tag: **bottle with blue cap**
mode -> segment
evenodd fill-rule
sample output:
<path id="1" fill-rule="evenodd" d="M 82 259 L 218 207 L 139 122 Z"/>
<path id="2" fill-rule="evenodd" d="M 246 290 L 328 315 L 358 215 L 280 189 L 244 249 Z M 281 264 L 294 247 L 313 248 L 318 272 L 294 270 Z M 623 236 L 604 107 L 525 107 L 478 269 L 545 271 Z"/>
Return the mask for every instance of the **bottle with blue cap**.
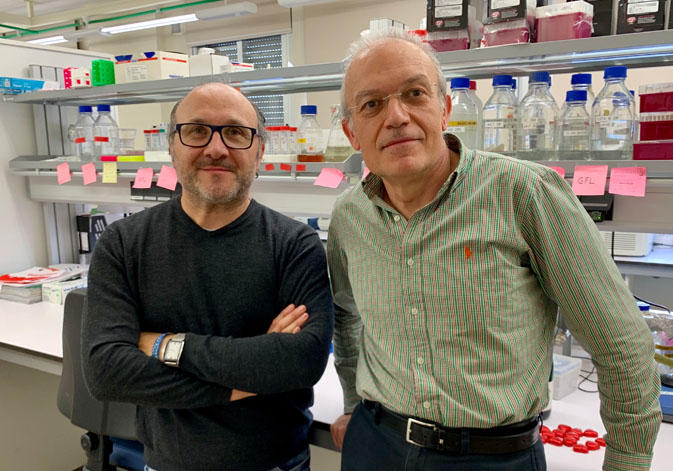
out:
<path id="1" fill-rule="evenodd" d="M 623 66 L 607 67 L 604 72 L 605 85 L 594 101 L 591 114 L 592 120 L 591 128 L 592 152 L 592 159 L 601 160 L 627 160 L 632 159 L 635 103 L 625 83 L 627 68 Z"/>
<path id="2" fill-rule="evenodd" d="M 116 121 L 112 118 L 110 105 L 97 105 L 98 116 L 94 124 L 94 143 L 95 155 L 98 157 L 105 155 L 117 155 L 119 151 L 118 143 L 119 135 L 118 137 L 119 129 Z"/>
<path id="3" fill-rule="evenodd" d="M 478 144 L 479 118 L 479 109 L 477 105 L 470 94 L 470 82 L 469 78 L 453 78 L 451 81 L 451 110 L 448 125 L 446 132 L 459 137 L 465 146 L 472 149 L 477 148 Z"/>
<path id="4" fill-rule="evenodd" d="M 75 145 L 75 154 L 83 161 L 88 160 L 92 160 L 94 153 L 94 120 L 92 114 L 92 106 L 79 106 L 79 117 L 74 127 L 73 138 Z"/>
<path id="5" fill-rule="evenodd" d="M 519 107 L 520 123 L 518 148 L 517 157 L 524 160 L 544 161 L 557 160 L 556 152 L 557 124 L 559 117 L 559 112 L 555 101 L 550 92 L 550 73 L 541 71 L 531 73 L 529 79 L 529 88 Z"/>
<path id="6" fill-rule="evenodd" d="M 558 156 L 560 160 L 589 160 L 591 147 L 590 140 L 590 130 L 591 118 L 586 108 L 587 94 L 587 90 L 571 90 L 566 93 L 565 111 L 561 117 L 560 121 L 559 144 Z"/>
<path id="7" fill-rule="evenodd" d="M 495 75 L 492 82 L 494 91 L 484 106 L 483 114 L 484 138 L 484 146 L 483 150 L 492 152 L 507 153 L 515 153 L 517 148 L 518 109 L 512 89 L 512 75 Z"/>
<path id="8" fill-rule="evenodd" d="M 300 108 L 302 119 L 299 129 L 298 145 L 299 149 L 298 160 L 301 162 L 322 162 L 324 159 L 324 138 L 323 131 L 320 127 L 317 121 L 317 105 L 302 105 Z"/>
<path id="9" fill-rule="evenodd" d="M 591 107 L 595 100 L 595 95 L 592 89 L 592 75 L 589 73 L 579 73 L 571 75 L 571 90 L 583 90 L 587 91 L 587 102 Z M 561 117 L 565 111 L 565 103 L 564 103 L 560 112 Z"/>

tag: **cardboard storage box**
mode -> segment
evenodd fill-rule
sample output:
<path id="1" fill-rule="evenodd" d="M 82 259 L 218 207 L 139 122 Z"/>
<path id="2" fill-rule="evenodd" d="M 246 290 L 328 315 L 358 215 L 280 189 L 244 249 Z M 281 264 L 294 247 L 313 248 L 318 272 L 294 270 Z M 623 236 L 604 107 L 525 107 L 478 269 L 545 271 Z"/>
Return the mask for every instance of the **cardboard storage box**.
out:
<path id="1" fill-rule="evenodd" d="M 63 304 L 68 293 L 75 289 L 87 287 L 87 278 L 82 279 L 78 279 L 67 281 L 62 281 L 42 284 L 42 301 L 57 304 Z"/>
<path id="2" fill-rule="evenodd" d="M 191 76 L 214 75 L 228 72 L 231 68 L 230 62 L 227 56 L 212 54 L 200 54 L 200 55 L 189 56 L 189 75 Z"/>
<path id="3" fill-rule="evenodd" d="M 151 51 L 138 54 L 116 56 L 115 69 L 115 83 L 121 83 L 189 77 L 189 68 L 189 57 L 183 54 L 159 51 Z"/>

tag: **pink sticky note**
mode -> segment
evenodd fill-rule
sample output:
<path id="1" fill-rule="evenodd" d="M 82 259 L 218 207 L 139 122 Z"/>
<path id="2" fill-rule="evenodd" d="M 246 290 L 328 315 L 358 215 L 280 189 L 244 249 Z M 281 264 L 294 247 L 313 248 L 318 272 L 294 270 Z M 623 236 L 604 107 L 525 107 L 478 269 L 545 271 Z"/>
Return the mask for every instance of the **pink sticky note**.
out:
<path id="1" fill-rule="evenodd" d="M 71 181 L 71 174 L 69 164 L 65 162 L 56 166 L 57 171 L 57 180 L 59 185 Z"/>
<path id="2" fill-rule="evenodd" d="M 138 169 L 133 186 L 133 188 L 146 189 L 151 187 L 152 180 L 153 176 L 153 168 L 142 168 Z"/>
<path id="3" fill-rule="evenodd" d="M 646 184 L 646 167 L 624 167 L 622 168 L 613 168 L 611 171 L 608 192 L 614 194 L 632 196 L 644 197 Z"/>
<path id="4" fill-rule="evenodd" d="M 555 171 L 563 178 L 565 178 L 565 170 L 561 167 L 550 167 L 551 169 Z"/>
<path id="5" fill-rule="evenodd" d="M 608 165 L 588 165 L 584 166 L 575 166 L 572 184 L 573 192 L 577 195 L 601 195 L 605 194 L 605 186 L 607 179 Z"/>
<path id="6" fill-rule="evenodd" d="M 320 173 L 318 177 L 314 183 L 314 185 L 326 187 L 331 188 L 337 188 L 341 182 L 344 178 L 344 174 L 340 170 L 333 168 L 323 168 Z"/>
<path id="7" fill-rule="evenodd" d="M 96 182 L 97 176 L 95 164 L 92 162 L 82 165 L 81 169 L 82 169 L 83 184 L 86 185 Z"/>
<path id="8" fill-rule="evenodd" d="M 160 172 L 157 183 L 157 186 L 168 189 L 174 191 L 176 187 L 177 183 L 177 174 L 174 168 L 166 165 L 163 165 Z"/>
<path id="9" fill-rule="evenodd" d="M 370 171 L 367 167 L 364 167 L 362 178 L 363 179 L 367 177 L 369 175 Z"/>

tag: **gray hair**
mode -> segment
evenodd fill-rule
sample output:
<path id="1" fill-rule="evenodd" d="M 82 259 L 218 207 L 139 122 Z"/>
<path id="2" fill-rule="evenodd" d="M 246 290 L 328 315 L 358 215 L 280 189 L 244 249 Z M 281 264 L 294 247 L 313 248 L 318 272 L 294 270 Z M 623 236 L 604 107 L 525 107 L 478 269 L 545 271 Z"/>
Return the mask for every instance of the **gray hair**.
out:
<path id="1" fill-rule="evenodd" d="M 356 56 L 361 53 L 375 46 L 388 41 L 395 40 L 403 41 L 417 46 L 430 60 L 435 68 L 437 79 L 438 96 L 442 111 L 445 107 L 445 99 L 447 92 L 447 82 L 441 69 L 440 63 L 431 47 L 422 41 L 419 37 L 399 28 L 390 28 L 379 32 L 367 34 L 350 44 L 346 57 L 342 62 L 344 74 L 342 80 L 340 92 L 343 118 L 349 119 L 349 126 L 352 126 L 350 109 L 345 97 L 345 80 L 348 69 Z"/>
<path id="2" fill-rule="evenodd" d="M 268 141 L 267 133 L 265 129 L 265 124 L 266 120 L 263 114 L 257 105 L 251 101 L 248 97 L 243 94 L 243 95 L 252 106 L 255 111 L 257 123 L 256 128 L 256 133 L 260 140 L 260 146 Z M 171 144 L 176 131 L 176 126 L 177 124 L 175 115 L 179 106 L 185 97 L 178 100 L 172 109 L 170 116 L 168 135 L 169 141 Z M 197 86 L 191 91 L 193 91 L 206 86 L 222 82 L 209 82 Z"/>

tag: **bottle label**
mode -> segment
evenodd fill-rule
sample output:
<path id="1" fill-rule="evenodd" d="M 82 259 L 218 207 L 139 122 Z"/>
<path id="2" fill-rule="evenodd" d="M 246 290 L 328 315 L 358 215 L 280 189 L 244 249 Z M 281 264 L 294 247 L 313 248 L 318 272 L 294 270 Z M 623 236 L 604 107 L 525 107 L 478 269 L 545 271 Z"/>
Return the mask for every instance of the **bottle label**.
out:
<path id="1" fill-rule="evenodd" d="M 485 121 L 484 123 L 484 127 L 487 128 L 504 128 L 505 126 L 505 122 L 503 121 L 498 120 L 496 121 Z"/>
<path id="2" fill-rule="evenodd" d="M 450 126 L 477 126 L 477 121 L 470 120 L 466 120 L 464 121 L 449 121 L 448 124 Z"/>
<path id="3" fill-rule="evenodd" d="M 608 113 L 607 115 L 599 116 L 601 115 L 595 116 L 595 122 L 600 123 L 605 123 L 610 120 L 610 117 Z"/>
<path id="4" fill-rule="evenodd" d="M 629 3 L 627 7 L 627 15 L 637 15 L 649 13 L 657 13 L 659 6 L 659 1 L 643 1 L 636 3 Z"/>
<path id="5" fill-rule="evenodd" d="M 536 117 L 532 118 L 526 118 L 521 120 L 521 127 L 524 129 L 536 129 L 539 127 L 543 127 L 546 125 L 546 121 L 542 118 Z"/>
<path id="6" fill-rule="evenodd" d="M 74 142 L 78 144 L 80 143 L 84 143 L 86 142 L 86 138 L 84 137 L 78 137 L 80 138 L 75 138 L 75 140 Z"/>
<path id="7" fill-rule="evenodd" d="M 588 136 L 588 131 L 586 130 L 565 130 L 567 131 L 563 131 L 563 136 L 566 137 L 579 137 Z"/>
<path id="8" fill-rule="evenodd" d="M 104 136 L 95 136 L 94 139 L 95 142 L 109 142 L 109 138 Z"/>
<path id="9" fill-rule="evenodd" d="M 297 142 L 301 144 L 302 144 L 306 143 L 306 139 L 304 138 L 298 138 Z"/>
<path id="10" fill-rule="evenodd" d="M 449 126 L 448 128 L 447 126 L 446 132 L 453 133 L 461 133 L 465 132 L 466 128 L 465 127 L 457 126 Z"/>

